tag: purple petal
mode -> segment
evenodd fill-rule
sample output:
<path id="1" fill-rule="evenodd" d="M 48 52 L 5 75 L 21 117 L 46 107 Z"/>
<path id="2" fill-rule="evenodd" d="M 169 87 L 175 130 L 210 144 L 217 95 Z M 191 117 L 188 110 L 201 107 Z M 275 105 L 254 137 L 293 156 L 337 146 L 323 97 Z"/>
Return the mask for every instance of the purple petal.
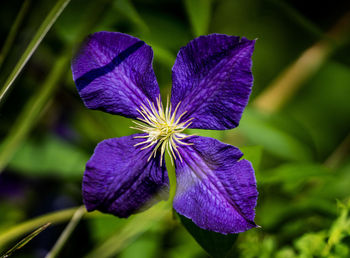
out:
<path id="1" fill-rule="evenodd" d="M 188 138 L 187 142 L 193 145 L 180 146 L 179 150 L 184 162 L 176 161 L 177 180 L 177 190 L 173 205 L 177 212 L 193 220 L 194 223 L 201 228 L 225 234 L 242 232 L 257 226 L 254 222 L 255 210 L 258 193 L 256 187 L 256 183 L 253 169 L 250 162 L 246 160 L 242 160 L 238 161 L 242 154 L 237 148 L 214 139 L 205 137 L 195 136 Z"/>
<path id="2" fill-rule="evenodd" d="M 253 81 L 251 69 L 252 63 L 251 58 L 254 48 L 255 41 L 237 37 L 217 34 L 211 34 L 211 35 L 199 37 L 193 40 L 186 46 L 180 49 L 173 68 L 173 84 L 171 102 L 175 108 L 180 101 L 181 104 L 177 113 L 179 115 L 186 111 L 188 112 L 183 116 L 182 121 L 193 118 L 192 123 L 188 128 L 213 129 L 221 130 L 230 129 L 238 126 L 243 111 L 248 101 Z"/>
<path id="3" fill-rule="evenodd" d="M 103 212 L 110 213 L 120 217 L 127 217 L 131 214 L 150 205 L 156 201 L 155 197 L 164 191 L 166 193 L 168 185 L 168 179 L 165 164 L 161 167 L 159 157 L 147 161 L 153 148 L 142 150 L 139 146 L 133 147 L 144 139 L 133 138 L 138 135 L 132 135 L 119 138 L 114 138 L 105 140 L 99 143 L 96 148 L 93 155 L 86 165 L 86 169 L 83 180 L 83 200 L 88 211 L 99 210 Z"/>
<path id="4" fill-rule="evenodd" d="M 159 89 L 152 66 L 153 54 L 151 47 L 134 37 L 125 34 L 113 32 L 98 32 L 90 36 L 85 43 L 76 57 L 72 60 L 72 67 L 73 77 L 80 95 L 87 107 L 91 109 L 98 109 L 107 112 L 132 118 L 136 118 L 140 115 L 136 110 L 143 104 L 148 106 L 147 100 L 154 102 L 159 95 Z"/>

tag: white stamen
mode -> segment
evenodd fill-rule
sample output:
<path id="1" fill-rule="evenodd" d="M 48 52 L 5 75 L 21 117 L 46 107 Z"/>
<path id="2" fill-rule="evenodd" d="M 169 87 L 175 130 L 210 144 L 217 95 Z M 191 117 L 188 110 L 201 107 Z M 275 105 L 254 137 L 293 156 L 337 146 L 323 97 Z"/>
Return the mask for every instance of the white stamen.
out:
<path id="1" fill-rule="evenodd" d="M 183 141 L 183 140 L 190 137 L 181 133 L 191 124 L 192 118 L 180 123 L 181 118 L 185 115 L 186 111 L 176 118 L 176 112 L 177 112 L 181 102 L 179 102 L 172 113 L 172 107 L 168 97 L 165 111 L 159 97 L 156 104 L 152 103 L 148 100 L 148 108 L 144 104 L 137 110 L 141 116 L 137 119 L 142 122 L 132 121 L 137 125 L 130 128 L 138 130 L 148 134 L 144 136 L 136 136 L 133 138 L 143 138 L 145 140 L 134 145 L 135 146 L 145 145 L 141 149 L 143 150 L 155 145 L 153 150 L 148 159 L 148 161 L 153 157 L 155 157 L 159 148 L 160 148 L 160 165 L 162 166 L 164 152 L 167 151 L 171 159 L 172 165 L 174 160 L 178 157 L 182 163 L 182 158 L 178 149 L 178 144 L 185 145 L 192 145 Z"/>

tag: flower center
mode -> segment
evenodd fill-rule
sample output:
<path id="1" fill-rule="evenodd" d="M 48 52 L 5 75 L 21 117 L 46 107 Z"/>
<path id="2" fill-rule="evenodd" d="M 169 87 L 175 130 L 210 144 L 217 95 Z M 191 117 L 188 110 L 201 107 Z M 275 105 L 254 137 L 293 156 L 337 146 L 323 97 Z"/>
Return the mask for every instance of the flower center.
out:
<path id="1" fill-rule="evenodd" d="M 180 104 L 180 101 L 177 105 L 174 111 L 172 111 L 172 107 L 168 99 L 165 111 L 159 97 L 156 104 L 148 102 L 149 108 L 143 105 L 137 110 L 141 116 L 137 119 L 144 123 L 133 121 L 137 126 L 132 128 L 147 133 L 147 135 L 141 136 L 135 136 L 135 138 L 144 138 L 145 140 L 134 145 L 135 146 L 144 145 L 141 150 L 149 148 L 155 145 L 155 146 L 148 160 L 148 161 L 153 157 L 155 157 L 159 148 L 161 153 L 160 165 L 162 165 L 163 156 L 166 150 L 171 158 L 171 162 L 178 157 L 182 163 L 182 158 L 178 149 L 178 145 L 191 145 L 183 141 L 183 140 L 189 136 L 182 133 L 191 123 L 192 118 L 184 122 L 180 122 L 181 119 L 186 112 L 186 111 L 176 118 L 176 113 Z"/>

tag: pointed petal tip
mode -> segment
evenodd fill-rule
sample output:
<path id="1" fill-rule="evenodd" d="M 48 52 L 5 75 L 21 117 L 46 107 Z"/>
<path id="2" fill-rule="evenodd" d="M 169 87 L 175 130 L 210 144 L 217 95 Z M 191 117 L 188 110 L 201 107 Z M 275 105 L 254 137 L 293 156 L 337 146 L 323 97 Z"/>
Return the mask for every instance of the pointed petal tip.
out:
<path id="1" fill-rule="evenodd" d="M 176 162 L 178 182 L 177 192 L 174 201 L 174 207 L 177 212 L 186 217 L 191 219 L 198 227 L 223 234 L 230 234 L 243 232 L 258 226 L 254 222 L 256 204 L 258 195 L 254 173 L 251 163 L 245 160 L 239 160 L 242 154 L 239 149 L 227 144 L 222 143 L 217 140 L 206 137 L 195 136 L 186 140 L 194 145 L 181 147 L 181 152 L 184 162 L 182 163 Z"/>
<path id="2" fill-rule="evenodd" d="M 209 34 L 211 35 L 201 36 L 191 41 L 178 52 L 176 60 L 172 70 L 173 85 L 171 95 L 171 102 L 174 107 L 181 102 L 178 112 L 180 114 L 187 112 L 182 118 L 182 122 L 195 117 L 189 127 L 190 128 L 222 130 L 231 129 L 237 126 L 241 118 L 242 113 L 248 102 L 253 82 L 253 77 L 251 69 L 252 65 L 251 59 L 254 48 L 255 40 L 250 40 L 244 37 L 232 36 L 221 34 Z"/>

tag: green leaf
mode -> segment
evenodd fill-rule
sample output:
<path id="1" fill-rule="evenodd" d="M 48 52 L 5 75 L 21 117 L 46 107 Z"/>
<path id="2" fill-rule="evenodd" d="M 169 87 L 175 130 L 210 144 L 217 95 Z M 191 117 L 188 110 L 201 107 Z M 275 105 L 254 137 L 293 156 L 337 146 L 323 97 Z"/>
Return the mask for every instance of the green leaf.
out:
<path id="1" fill-rule="evenodd" d="M 42 226 L 27 236 L 19 242 L 9 250 L 2 256 L 0 258 L 6 258 L 10 256 L 16 251 L 24 246 L 35 237 L 47 228 L 52 223 L 46 223 L 46 224 Z"/>
<path id="2" fill-rule="evenodd" d="M 286 163 L 274 169 L 268 171 L 264 171 L 263 175 L 259 178 L 259 182 L 264 183 L 278 183 L 289 182 L 304 181 L 311 178 L 320 177 L 329 177 L 334 176 L 330 172 L 330 170 L 323 166 L 319 164 L 307 163 Z"/>
<path id="3" fill-rule="evenodd" d="M 214 130 L 196 129 L 186 129 L 186 133 L 190 135 L 196 135 L 205 137 L 209 137 L 214 138 L 218 140 L 223 141 L 225 137 L 225 131 L 221 130 Z"/>
<path id="4" fill-rule="evenodd" d="M 319 158 L 324 159 L 330 155 L 335 149 L 345 138 L 349 132 L 349 127 L 343 125 L 350 125 L 350 107 L 349 103 L 350 89 L 349 85 L 350 77 L 349 66 L 332 61 L 324 64 L 319 72 L 313 76 L 298 96 L 292 100 L 288 107 L 286 107 L 288 114 L 293 117 L 297 118 L 299 122 L 303 124 L 307 130 L 307 132 L 314 145 L 315 150 Z"/>
<path id="5" fill-rule="evenodd" d="M 128 246 L 120 253 L 119 257 L 122 258 L 133 258 L 137 257 L 148 258 L 152 258 L 157 257 L 158 251 L 161 247 L 162 243 L 161 234 L 152 228 L 148 231 L 144 233 L 146 234 L 141 235 L 136 241 L 132 243 Z"/>
<path id="6" fill-rule="evenodd" d="M 205 230 L 200 228 L 193 223 L 192 220 L 185 217 L 179 214 L 178 215 L 183 225 L 205 251 L 213 257 L 216 258 L 216 257 L 221 258 L 228 257 L 231 253 L 235 242 L 239 234 L 234 234 L 224 235 L 216 232 L 210 231 Z"/>
<path id="7" fill-rule="evenodd" d="M 242 158 L 248 160 L 252 163 L 255 170 L 259 170 L 260 165 L 262 156 L 262 152 L 263 150 L 262 146 L 243 146 L 239 148 L 243 153 L 244 154 Z"/>
<path id="8" fill-rule="evenodd" d="M 301 257 L 320 257 L 321 255 L 322 250 L 324 249 L 326 245 L 325 241 L 326 237 L 326 233 L 321 231 L 322 232 L 316 233 L 309 233 L 305 234 L 295 242 L 296 249 L 304 256 Z"/>
<path id="9" fill-rule="evenodd" d="M 10 168 L 34 175 L 49 175 L 56 174 L 57 176 L 70 177 L 74 176 L 80 178 L 85 167 L 85 164 L 89 157 L 88 155 L 75 146 L 65 141 L 54 136 L 46 136 L 38 142 L 31 140 L 26 141 L 17 152 L 9 164 Z"/>
<path id="10" fill-rule="evenodd" d="M 281 129 L 276 125 L 272 124 L 269 120 L 269 117 L 266 117 L 259 113 L 255 111 L 250 109 L 246 109 L 239 126 L 238 130 L 243 134 L 251 141 L 255 144 L 263 146 L 267 150 L 271 153 L 281 158 L 294 161 L 308 161 L 312 160 L 312 152 L 309 146 L 305 144 L 295 137 L 287 133 L 286 130 Z"/>
<path id="11" fill-rule="evenodd" d="M 169 69 L 174 65 L 175 59 L 175 55 L 169 51 L 169 50 L 155 44 L 152 44 L 152 49 L 153 47 L 155 57 L 155 61 L 157 61 L 164 65 L 168 66 L 169 68 Z"/>
<path id="12" fill-rule="evenodd" d="M 113 8 L 118 11 L 133 23 L 137 26 L 140 31 L 147 32 L 149 31 L 149 29 L 147 25 L 143 19 L 141 17 L 134 6 L 130 0 L 116 0 L 115 2 L 114 0 Z"/>
<path id="13" fill-rule="evenodd" d="M 155 13 L 150 11 L 144 10 L 142 13 L 142 17 L 145 22 L 150 28 L 150 33 L 145 33 L 142 31 L 140 31 L 140 35 L 136 35 L 139 37 L 152 47 L 155 46 L 160 47 L 169 51 L 174 51 L 176 54 L 180 47 L 186 45 L 191 38 L 192 38 L 187 28 L 189 26 L 183 20 L 175 16 L 167 15 L 163 13 L 157 13 L 155 16 Z"/>
<path id="14" fill-rule="evenodd" d="M 192 28 L 193 34 L 197 37 L 201 35 L 207 34 L 210 21 L 211 11 L 211 7 L 212 1 L 210 0 L 184 0 L 185 5 L 187 13 L 189 17 Z"/>
<path id="15" fill-rule="evenodd" d="M 261 171 L 256 174 L 258 183 L 261 185 L 266 184 L 275 184 L 280 185 L 282 189 L 286 192 L 293 194 L 301 189 L 306 184 L 316 180 L 321 181 L 326 181 L 330 183 L 333 176 L 329 169 L 319 164 L 307 163 L 287 163 L 273 169 L 266 171 Z"/>

